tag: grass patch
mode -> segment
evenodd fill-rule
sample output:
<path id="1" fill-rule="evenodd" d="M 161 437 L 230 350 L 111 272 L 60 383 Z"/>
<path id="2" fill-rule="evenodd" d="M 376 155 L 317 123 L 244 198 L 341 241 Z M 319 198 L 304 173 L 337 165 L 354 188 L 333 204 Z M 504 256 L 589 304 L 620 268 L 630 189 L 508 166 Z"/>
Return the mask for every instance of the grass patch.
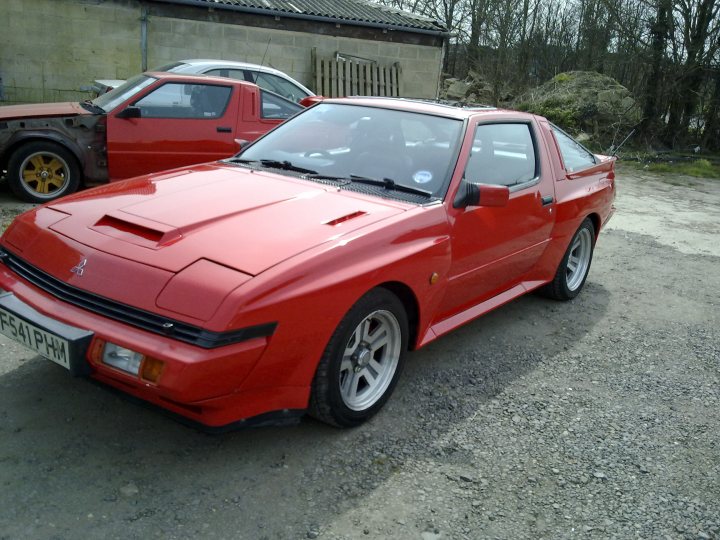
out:
<path id="1" fill-rule="evenodd" d="M 711 178 L 720 179 L 720 164 L 713 163 L 706 159 L 697 159 L 695 160 L 667 161 L 647 162 L 639 161 L 623 161 L 623 163 L 632 167 L 656 173 L 684 175 L 701 178 Z"/>

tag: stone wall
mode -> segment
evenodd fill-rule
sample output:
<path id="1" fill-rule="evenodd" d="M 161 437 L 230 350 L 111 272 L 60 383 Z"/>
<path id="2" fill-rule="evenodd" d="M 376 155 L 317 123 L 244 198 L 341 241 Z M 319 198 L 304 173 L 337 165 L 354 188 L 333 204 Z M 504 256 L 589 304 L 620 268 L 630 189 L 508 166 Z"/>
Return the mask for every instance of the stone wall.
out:
<path id="1" fill-rule="evenodd" d="M 125 79 L 142 70 L 141 19 L 144 13 L 138 0 L 1 0 L 0 5 L 0 74 L 3 84 L 4 104 L 85 99 L 90 94 L 79 89 L 87 87 L 96 79 Z M 201 10 L 189 11 L 185 8 L 177 8 L 177 16 L 172 17 L 174 6 L 163 5 L 160 16 L 150 8 L 147 20 L 147 64 L 149 68 L 186 58 L 214 58 L 261 63 L 284 71 L 313 90 L 311 51 L 315 47 L 320 55 L 332 56 L 336 52 L 363 57 L 385 64 L 399 62 L 402 68 L 404 95 L 412 97 L 435 97 L 438 83 L 442 49 L 436 45 L 402 43 L 397 41 L 373 41 L 344 36 L 273 29 L 237 24 L 237 16 L 217 11 L 208 16 Z M 202 16 L 197 20 L 190 19 L 188 14 Z M 233 18 L 233 23 L 221 22 Z"/>

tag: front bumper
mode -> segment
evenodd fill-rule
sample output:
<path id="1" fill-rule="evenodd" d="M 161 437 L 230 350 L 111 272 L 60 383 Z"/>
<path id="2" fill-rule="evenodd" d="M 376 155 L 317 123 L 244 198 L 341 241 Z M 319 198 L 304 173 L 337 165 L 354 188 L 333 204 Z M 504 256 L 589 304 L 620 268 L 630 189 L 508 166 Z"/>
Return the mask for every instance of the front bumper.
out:
<path id="1" fill-rule="evenodd" d="M 52 331 L 53 325 L 68 326 L 86 334 L 79 360 L 75 360 L 79 373 L 85 373 L 97 380 L 205 426 L 217 427 L 244 422 L 252 417 L 276 411 L 305 409 L 307 404 L 307 389 L 292 387 L 268 387 L 260 389 L 243 389 L 242 384 L 267 350 L 271 336 L 255 337 L 242 342 L 209 349 L 186 343 L 113 320 L 61 301 L 19 278 L 5 266 L 0 264 L 0 290 L 12 292 L 14 312 L 32 324 Z M 162 374 L 156 383 L 146 382 L 142 378 L 104 364 L 92 357 L 93 345 L 98 339 L 111 342 L 164 362 Z"/>

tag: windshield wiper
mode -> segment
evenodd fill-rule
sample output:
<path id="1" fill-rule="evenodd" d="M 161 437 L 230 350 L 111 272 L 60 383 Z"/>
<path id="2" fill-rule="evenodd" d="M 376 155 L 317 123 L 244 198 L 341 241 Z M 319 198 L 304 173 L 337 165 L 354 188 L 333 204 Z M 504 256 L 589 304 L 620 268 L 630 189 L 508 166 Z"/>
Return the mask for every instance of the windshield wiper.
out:
<path id="1" fill-rule="evenodd" d="M 81 106 L 87 110 L 98 114 L 105 114 L 106 112 L 103 108 L 95 104 L 90 100 L 86 100 L 80 103 Z"/>
<path id="2" fill-rule="evenodd" d="M 245 163 L 249 164 L 256 163 L 264 167 L 292 171 L 310 175 L 317 174 L 317 171 L 293 165 L 290 161 L 285 160 L 281 161 L 280 160 L 264 159 L 256 160 L 240 158 L 231 158 L 225 161 L 237 163 Z"/>
<path id="3" fill-rule="evenodd" d="M 310 179 L 319 179 L 345 181 L 348 183 L 356 182 L 385 188 L 386 189 L 421 195 L 428 197 L 433 197 L 433 192 L 412 186 L 398 183 L 390 178 L 376 179 L 352 174 L 348 176 L 336 176 L 320 174 L 309 174 L 305 176 Z"/>

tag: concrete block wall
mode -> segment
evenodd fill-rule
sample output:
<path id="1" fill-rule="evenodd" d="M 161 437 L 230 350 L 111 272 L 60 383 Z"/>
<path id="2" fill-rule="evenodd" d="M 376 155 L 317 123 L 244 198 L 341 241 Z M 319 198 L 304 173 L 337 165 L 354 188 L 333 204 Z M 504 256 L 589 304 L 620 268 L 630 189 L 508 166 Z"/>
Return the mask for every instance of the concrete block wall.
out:
<path id="1" fill-rule="evenodd" d="M 142 71 L 141 22 L 141 6 L 138 0 L 0 0 L 0 67 L 5 99 L 0 105 L 27 102 L 45 102 L 86 99 L 90 93 L 80 91 L 80 87 L 90 85 L 94 79 L 125 79 Z M 339 52 L 375 60 L 382 65 L 399 62 L 402 68 L 404 95 L 411 97 L 435 97 L 442 51 L 437 47 L 367 40 L 222 23 L 222 12 L 216 11 L 216 22 L 200 21 L 151 15 L 147 24 L 147 65 L 151 68 L 185 58 L 214 58 L 261 63 L 284 71 L 310 88 L 314 87 L 311 58 L 311 50 L 316 47 L 318 54 L 330 57 Z"/>
<path id="2" fill-rule="evenodd" d="M 133 1 L 31 0 L 1 0 L 0 5 L 0 69 L 5 99 L 0 104 L 63 101 L 86 99 L 90 94 L 79 91 L 80 87 L 100 78 L 124 79 L 140 71 L 141 59 L 139 13 L 139 4 Z"/>
<path id="3" fill-rule="evenodd" d="M 315 47 L 320 55 L 331 57 L 338 52 L 374 60 L 383 65 L 399 62 L 402 68 L 405 96 L 432 98 L 436 95 L 442 53 L 441 48 L 398 43 L 371 41 L 366 40 L 241 26 L 216 22 L 187 21 L 152 17 L 148 24 L 148 67 L 159 66 L 182 58 L 216 58 L 262 64 L 283 71 L 314 91 L 311 51 Z"/>

